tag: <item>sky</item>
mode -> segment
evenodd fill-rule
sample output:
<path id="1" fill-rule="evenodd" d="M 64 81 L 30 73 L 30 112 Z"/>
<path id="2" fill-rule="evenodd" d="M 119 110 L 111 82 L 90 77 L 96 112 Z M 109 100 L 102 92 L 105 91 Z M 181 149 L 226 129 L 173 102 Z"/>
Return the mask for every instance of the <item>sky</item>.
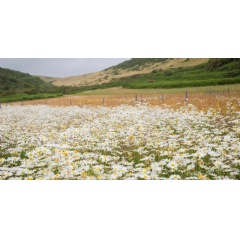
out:
<path id="1" fill-rule="evenodd" d="M 19 71 L 33 75 L 45 76 L 60 77 L 64 77 L 85 74 L 100 71 L 107 68 L 118 64 L 130 58 L 0 58 L 0 67 Z"/>

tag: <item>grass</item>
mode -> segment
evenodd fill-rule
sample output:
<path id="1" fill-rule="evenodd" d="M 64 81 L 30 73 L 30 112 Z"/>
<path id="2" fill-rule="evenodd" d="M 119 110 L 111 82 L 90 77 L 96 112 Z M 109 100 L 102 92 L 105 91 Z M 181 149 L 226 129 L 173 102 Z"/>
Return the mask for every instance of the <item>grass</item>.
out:
<path id="1" fill-rule="evenodd" d="M 97 95 L 101 96 L 108 95 L 125 95 L 144 94 L 167 94 L 180 93 L 184 93 L 186 89 L 187 88 L 175 88 L 167 89 L 163 88 L 151 89 L 150 88 L 144 89 L 133 89 L 118 87 L 114 87 L 110 88 L 100 89 L 85 91 L 77 94 L 80 95 L 93 95 L 91 96 Z M 240 84 L 236 84 L 234 85 L 224 85 L 210 86 L 194 87 L 190 87 L 188 88 L 188 92 L 193 93 L 197 92 L 202 93 L 207 93 L 228 92 L 228 88 L 230 92 L 235 92 L 240 91 Z"/>
<path id="2" fill-rule="evenodd" d="M 240 60 L 238 59 L 232 61 L 228 61 L 219 59 L 217 60 L 210 60 L 208 63 L 192 67 L 186 68 L 178 68 L 166 70 L 160 70 L 152 72 L 153 73 L 134 75 L 130 76 L 121 78 L 116 78 L 109 82 L 108 85 L 115 86 L 121 86 L 127 88 L 139 89 L 146 88 L 177 88 L 192 87 L 209 86 L 231 84 L 236 84 L 240 83 Z"/>
<path id="3" fill-rule="evenodd" d="M 147 105 L 150 107 L 158 106 L 163 107 L 167 106 L 175 110 L 177 110 L 183 106 L 186 106 L 186 97 L 185 90 L 179 91 L 180 89 L 162 91 L 154 89 L 145 89 L 141 90 L 123 89 L 116 88 L 114 89 L 109 89 L 92 91 L 87 94 L 70 95 L 59 98 L 53 98 L 28 101 L 23 104 L 21 102 L 12 103 L 12 105 L 23 105 L 21 106 L 33 105 L 64 106 L 73 106 L 86 107 L 84 106 L 97 107 L 101 106 L 108 107 L 114 107 L 122 105 L 129 105 L 133 106 L 138 105 Z M 232 85 L 228 87 L 221 86 L 211 87 L 209 92 L 209 88 L 200 88 L 198 93 L 195 87 L 195 91 L 192 87 L 188 92 L 188 97 L 187 104 L 195 106 L 197 110 L 206 112 L 210 107 L 213 110 L 217 110 L 224 115 L 229 111 L 229 102 L 233 105 L 230 110 L 239 110 L 240 108 L 239 100 L 240 96 L 240 92 Z M 91 94 L 93 91 L 95 95 Z"/>
<path id="4" fill-rule="evenodd" d="M 119 78 L 113 78 L 110 82 L 99 85 L 86 86 L 77 88 L 75 88 L 78 93 L 94 90 L 102 90 L 103 93 L 106 88 L 115 88 L 138 89 L 170 89 L 174 91 L 178 87 L 180 91 L 184 88 L 209 87 L 233 84 L 240 84 L 240 59 L 211 59 L 206 63 L 199 65 L 190 67 L 182 68 L 176 68 L 165 70 L 154 70 L 150 73 L 140 74 Z M 114 68 L 115 71 L 119 69 Z M 95 94 L 95 92 L 89 94 Z"/>
<path id="5" fill-rule="evenodd" d="M 0 68 L 0 102 L 7 102 L 22 101 L 40 99 L 44 99 L 58 97 L 68 94 L 73 94 L 79 92 L 80 88 L 70 87 L 57 87 L 48 82 L 44 81 L 37 76 L 32 76 L 32 75 L 13 70 L 8 69 Z M 51 79 L 50 77 L 46 77 L 44 78 Z"/>
<path id="6" fill-rule="evenodd" d="M 121 69 L 127 69 L 136 70 L 140 70 L 140 67 L 145 65 L 148 64 L 152 64 L 160 62 L 164 62 L 168 60 L 168 58 L 134 58 L 129 60 L 128 60 L 121 63 L 115 66 L 106 69 L 103 71 L 106 71 L 110 69 L 116 70 Z"/>
<path id="7" fill-rule="evenodd" d="M 10 96 L 19 94 L 25 94 L 32 95 L 40 93 L 41 94 L 46 93 L 50 93 L 50 91 L 56 89 L 54 88 L 56 87 L 49 83 L 45 82 L 39 78 L 28 74 L 13 70 L 8 69 L 0 68 L 0 97 Z"/>
<path id="8" fill-rule="evenodd" d="M 24 101 L 35 100 L 40 99 L 44 99 L 55 98 L 63 96 L 63 94 L 59 93 L 55 93 L 57 94 L 37 94 L 33 95 L 23 94 L 12 95 L 10 96 L 0 97 L 0 102 L 5 103 L 11 102 Z"/>
<path id="9" fill-rule="evenodd" d="M 4 103 L 11 102 L 23 101 L 41 99 L 46 99 L 51 98 L 60 97 L 67 94 L 73 94 L 82 90 L 78 88 L 72 87 L 57 87 L 49 83 L 42 80 L 37 76 L 33 76 L 28 74 L 13 70 L 8 69 L 0 68 L 0 102 Z M 49 79 L 51 77 L 44 77 Z"/>

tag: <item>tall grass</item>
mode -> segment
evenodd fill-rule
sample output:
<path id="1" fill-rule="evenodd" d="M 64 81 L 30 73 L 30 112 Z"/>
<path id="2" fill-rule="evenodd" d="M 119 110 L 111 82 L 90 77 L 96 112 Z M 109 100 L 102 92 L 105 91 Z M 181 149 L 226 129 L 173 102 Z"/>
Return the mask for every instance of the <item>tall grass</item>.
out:
<path id="1" fill-rule="evenodd" d="M 12 95 L 10 96 L 0 97 L 0 102 L 5 103 L 11 102 L 26 101 L 40 99 L 46 99 L 60 97 L 64 95 L 60 93 L 55 93 L 57 94 L 37 94 L 33 95 L 23 94 Z"/>

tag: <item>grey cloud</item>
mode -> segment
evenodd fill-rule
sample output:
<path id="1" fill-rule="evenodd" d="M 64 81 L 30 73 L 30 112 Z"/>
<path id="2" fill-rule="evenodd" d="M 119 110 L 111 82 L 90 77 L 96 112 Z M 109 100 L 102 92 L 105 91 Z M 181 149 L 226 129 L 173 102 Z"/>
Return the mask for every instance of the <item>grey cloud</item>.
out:
<path id="1" fill-rule="evenodd" d="M 57 77 L 65 77 L 69 76 L 85 74 L 102 70 L 104 69 L 120 63 L 130 58 L 0 58 L 0 67 L 5 68 L 16 70 L 34 75 L 50 76 Z"/>

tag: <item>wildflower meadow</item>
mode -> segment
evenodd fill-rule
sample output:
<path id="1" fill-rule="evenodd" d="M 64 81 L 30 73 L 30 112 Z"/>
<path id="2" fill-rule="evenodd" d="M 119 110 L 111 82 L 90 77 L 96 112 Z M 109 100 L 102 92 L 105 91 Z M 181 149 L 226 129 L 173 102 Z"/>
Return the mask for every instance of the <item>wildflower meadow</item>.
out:
<path id="1" fill-rule="evenodd" d="M 225 98 L 225 104 L 224 112 L 218 106 L 204 110 L 192 104 L 180 104 L 176 109 L 166 104 L 152 106 L 146 103 L 112 106 L 76 106 L 26 105 L 2 105 L 0 111 L 0 179 L 36 180 L 34 179 L 53 180 L 134 180 L 140 179 L 147 180 L 157 180 L 174 179 L 179 180 L 240 179 L 240 100 L 237 96 L 230 100 Z"/>

